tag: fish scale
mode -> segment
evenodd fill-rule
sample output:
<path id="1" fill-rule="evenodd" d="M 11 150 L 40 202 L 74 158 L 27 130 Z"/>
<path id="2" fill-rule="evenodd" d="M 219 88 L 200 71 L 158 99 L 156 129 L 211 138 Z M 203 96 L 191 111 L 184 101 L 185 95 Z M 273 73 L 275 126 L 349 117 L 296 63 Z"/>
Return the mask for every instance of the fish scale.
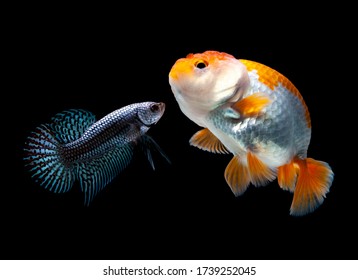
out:
<path id="1" fill-rule="evenodd" d="M 249 150 L 257 152 L 257 156 L 263 160 L 269 156 L 278 159 L 269 163 L 271 168 L 275 168 L 290 161 L 291 154 L 286 153 L 288 149 L 293 149 L 296 136 L 301 138 L 302 130 L 299 121 L 294 122 L 296 114 L 292 105 L 295 98 L 290 95 L 283 97 L 281 92 L 271 92 L 270 96 L 273 102 L 265 108 L 262 115 L 257 117 L 247 118 L 239 123 L 236 119 L 224 118 L 225 110 L 232 104 L 225 104 L 209 113 L 208 117 L 211 128 L 220 130 L 233 139 L 234 143 L 228 145 L 235 148 L 230 149 L 233 154 L 241 155 Z M 304 155 L 308 146 L 308 142 L 300 144 L 298 153 Z M 309 140 L 308 134 L 310 134 L 310 130 L 306 128 L 304 137 Z M 284 112 L 281 108 L 287 108 Z M 280 98 L 276 97 L 281 94 Z M 215 127 L 211 127 L 212 123 Z M 299 129 L 296 129 L 297 125 Z"/>
<path id="2" fill-rule="evenodd" d="M 298 153 L 301 158 L 305 158 L 307 155 L 307 150 L 310 142 L 311 134 L 311 121 L 307 107 L 302 97 L 299 92 L 288 79 L 284 77 L 276 71 L 266 66 L 259 63 L 246 60 L 239 60 L 244 62 L 245 65 L 249 65 L 248 70 L 251 83 L 251 87 L 250 92 L 252 93 L 260 91 L 265 92 L 273 99 L 273 102 L 263 110 L 268 114 L 267 119 L 276 120 L 277 125 L 276 126 L 271 122 L 269 126 L 263 125 L 263 127 L 268 127 L 273 130 L 270 138 L 276 143 L 278 143 L 283 139 L 288 138 L 280 134 L 283 130 L 290 131 L 292 135 L 290 142 L 295 142 L 291 149 L 294 149 L 293 154 Z M 261 68 L 265 69 L 263 78 L 259 74 Z M 268 79 L 273 75 L 274 77 L 273 82 Z M 305 119 L 300 118 L 301 115 L 305 115 Z"/>
<path id="3" fill-rule="evenodd" d="M 135 115 L 135 110 L 127 110 L 131 108 L 127 108 L 123 109 L 120 109 L 112 113 L 95 123 L 94 125 L 90 126 L 80 138 L 63 146 L 64 152 L 64 157 L 70 161 L 79 161 L 77 162 L 85 161 L 94 157 L 101 156 L 109 150 L 113 149 L 114 146 L 126 144 L 128 142 L 132 141 L 140 136 L 140 130 L 135 125 L 131 125 L 131 119 L 133 119 Z"/>
<path id="4" fill-rule="evenodd" d="M 257 86 L 265 88 L 266 87 L 270 88 L 272 92 L 273 91 L 295 96 L 300 101 L 296 104 L 303 106 L 304 112 L 308 127 L 311 127 L 311 121 L 309 111 L 304 101 L 302 96 L 297 88 L 287 78 L 277 71 L 263 64 L 253 61 L 242 59 L 238 60 L 245 65 L 249 74 L 253 90 Z M 258 91 L 265 90 L 261 88 L 257 88 Z"/>

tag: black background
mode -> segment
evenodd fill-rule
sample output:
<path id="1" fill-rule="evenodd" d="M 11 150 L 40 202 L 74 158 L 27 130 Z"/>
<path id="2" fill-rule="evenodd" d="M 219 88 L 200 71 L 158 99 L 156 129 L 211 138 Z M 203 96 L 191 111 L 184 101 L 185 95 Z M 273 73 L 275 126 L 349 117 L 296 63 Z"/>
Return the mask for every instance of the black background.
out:
<path id="1" fill-rule="evenodd" d="M 75 14 L 54 12 L 30 14 L 16 26 L 18 31 L 12 34 L 11 88 L 8 92 L 10 102 L 3 102 L 4 123 L 11 128 L 3 131 L 3 138 L 11 142 L 9 148 L 4 148 L 10 155 L 3 175 L 1 213 L 3 246 L 0 251 L 0 259 L 345 259 L 356 258 L 357 244 L 356 240 L 357 232 L 354 228 L 356 208 L 353 202 L 354 181 L 349 181 L 344 173 L 347 163 L 340 156 L 350 144 L 342 145 L 345 130 L 339 125 L 336 109 L 341 86 L 335 80 L 337 68 L 334 64 L 337 51 L 332 43 L 341 39 L 334 31 L 335 22 L 317 20 L 313 14 L 287 15 L 275 21 L 257 16 L 249 20 L 231 20 L 218 27 L 216 20 L 210 21 L 190 12 L 175 16 L 168 12 L 167 17 L 140 22 L 132 15 L 129 20 L 122 20 L 125 10 L 117 14 L 93 10 L 89 13 L 79 10 Z M 236 57 L 261 62 L 277 70 L 288 77 L 300 91 L 310 111 L 312 120 L 312 137 L 307 156 L 330 163 L 335 175 L 333 184 L 322 206 L 313 213 L 303 217 L 293 217 L 288 214 L 293 195 L 279 188 L 276 180 L 266 187 L 256 188 L 251 185 L 243 196 L 235 198 L 224 179 L 224 171 L 232 156 L 211 154 L 189 146 L 188 140 L 199 128 L 181 113 L 168 84 L 168 73 L 176 60 L 189 54 L 207 50 L 215 50 L 230 53 Z M 99 118 L 125 105 L 143 101 L 161 101 L 166 103 L 166 112 L 160 121 L 148 132 L 171 158 L 172 164 L 168 164 L 159 156 L 155 154 L 156 171 L 152 170 L 143 156 L 138 155 L 127 169 L 103 190 L 88 208 L 83 206 L 83 197 L 77 184 L 66 194 L 52 194 L 35 184 L 23 167 L 22 149 L 26 136 L 38 125 L 46 122 L 56 113 L 68 108 L 81 108 L 91 111 Z M 189 26 L 180 25 L 189 20 Z"/>

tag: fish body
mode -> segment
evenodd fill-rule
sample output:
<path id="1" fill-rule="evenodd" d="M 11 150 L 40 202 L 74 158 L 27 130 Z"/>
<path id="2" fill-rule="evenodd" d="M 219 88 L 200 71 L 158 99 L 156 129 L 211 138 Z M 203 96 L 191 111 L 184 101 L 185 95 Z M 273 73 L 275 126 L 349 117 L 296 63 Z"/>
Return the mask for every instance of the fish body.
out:
<path id="1" fill-rule="evenodd" d="M 194 134 L 190 140 L 190 144 L 201 149 L 216 153 L 230 153 L 234 156 L 226 168 L 224 176 L 233 193 L 238 196 L 244 193 L 250 183 L 256 186 L 262 186 L 277 178 L 281 188 L 294 193 L 290 213 L 297 216 L 304 215 L 313 211 L 322 203 L 331 186 L 334 175 L 331 168 L 327 163 L 306 157 L 311 137 L 311 121 L 308 109 L 298 89 L 284 76 L 277 71 L 263 64 L 249 60 L 237 59 L 230 54 L 214 51 L 207 51 L 203 53 L 190 54 L 185 58 L 178 59 L 173 66 L 169 74 L 169 83 L 180 108 L 185 115 L 203 129 Z"/>
<path id="2" fill-rule="evenodd" d="M 34 179 L 47 189 L 56 193 L 66 192 L 70 190 L 75 181 L 79 180 L 81 188 L 85 196 L 85 205 L 89 205 L 95 196 L 122 171 L 126 168 L 131 161 L 137 146 L 145 153 L 154 170 L 154 165 L 151 154 L 151 150 L 156 150 L 169 161 L 166 155 L 151 137 L 147 135 L 147 131 L 160 120 L 165 110 L 165 104 L 160 102 L 143 102 L 131 104 L 114 111 L 97 121 L 94 115 L 88 111 L 73 109 L 64 111 L 55 115 L 49 123 L 41 125 L 34 130 L 27 139 L 24 150 L 25 154 L 24 158 L 26 167 L 28 167 Z"/>

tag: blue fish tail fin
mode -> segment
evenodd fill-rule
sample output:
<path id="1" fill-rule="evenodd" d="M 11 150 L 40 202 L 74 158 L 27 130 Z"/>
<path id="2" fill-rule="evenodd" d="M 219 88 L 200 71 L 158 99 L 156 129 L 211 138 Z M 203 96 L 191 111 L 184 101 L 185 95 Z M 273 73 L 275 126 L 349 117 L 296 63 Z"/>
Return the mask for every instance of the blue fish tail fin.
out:
<path id="1" fill-rule="evenodd" d="M 61 143 L 68 143 L 76 140 L 82 136 L 83 134 L 96 120 L 95 116 L 90 112 L 85 110 L 79 109 L 69 109 L 56 114 L 51 120 L 49 126 L 52 130 L 57 140 Z"/>
<path id="2" fill-rule="evenodd" d="M 171 162 L 169 158 L 162 149 L 156 142 L 153 138 L 145 134 L 139 139 L 138 143 L 140 147 L 146 156 L 153 170 L 155 170 L 155 168 L 153 158 L 151 152 L 152 151 L 156 151 L 160 153 L 166 160 L 170 165 L 171 163 Z"/>
<path id="3" fill-rule="evenodd" d="M 84 110 L 70 109 L 57 114 L 52 118 L 50 123 L 41 125 L 34 130 L 27 139 L 24 149 L 25 154 L 24 158 L 25 162 L 25 167 L 27 167 L 31 173 L 33 178 L 42 186 L 47 189 L 56 193 L 66 192 L 70 190 L 76 178 L 76 173 L 72 163 L 64 162 L 61 157 L 62 145 L 78 139 L 84 132 L 87 128 L 95 122 L 95 116 L 91 113 Z"/>
<path id="4" fill-rule="evenodd" d="M 75 178 L 75 174 L 70 166 L 67 166 L 62 162 L 60 153 L 61 149 L 61 143 L 56 138 L 55 134 L 49 125 L 41 125 L 32 132 L 25 143 L 24 151 L 25 155 L 24 154 L 25 167 L 28 168 L 34 179 L 37 182 L 46 189 L 56 193 L 60 193 L 67 192 L 72 186 Z"/>
<path id="5" fill-rule="evenodd" d="M 84 193 L 84 202 L 85 206 L 89 206 L 89 205 L 97 194 L 108 184 L 121 172 L 128 166 L 131 161 L 133 156 L 134 146 L 133 144 L 127 144 L 127 145 L 119 147 L 108 152 L 103 156 L 96 159 L 90 162 L 79 163 L 77 172 L 82 192 Z"/>

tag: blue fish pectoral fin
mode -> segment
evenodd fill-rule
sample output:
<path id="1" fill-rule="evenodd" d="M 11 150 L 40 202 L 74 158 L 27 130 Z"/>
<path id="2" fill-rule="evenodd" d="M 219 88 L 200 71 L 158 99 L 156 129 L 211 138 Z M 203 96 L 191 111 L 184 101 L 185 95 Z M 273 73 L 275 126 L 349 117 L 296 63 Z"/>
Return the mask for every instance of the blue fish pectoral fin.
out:
<path id="1" fill-rule="evenodd" d="M 144 135 L 140 137 L 138 143 L 143 152 L 146 156 L 153 170 L 155 170 L 154 162 L 153 159 L 151 151 L 158 151 L 166 160 L 170 165 L 171 163 L 171 162 L 169 158 L 162 149 L 156 142 L 153 138 L 145 134 Z"/>
<path id="2" fill-rule="evenodd" d="M 193 135 L 189 141 L 190 145 L 194 146 L 200 149 L 214 153 L 217 153 L 228 154 L 229 152 L 219 139 L 208 129 L 206 128 L 197 132 Z"/>
<path id="3" fill-rule="evenodd" d="M 55 134 L 55 136 L 60 143 L 67 143 L 71 142 L 80 138 L 85 131 L 96 121 L 96 117 L 92 113 L 85 110 L 79 109 L 69 109 L 71 110 L 66 110 L 56 114 L 51 120 L 51 124 L 49 125 Z"/>
<path id="4" fill-rule="evenodd" d="M 262 111 L 267 105 L 271 103 L 271 101 L 270 97 L 266 94 L 261 92 L 257 92 L 242 99 L 234 103 L 229 107 L 225 109 L 225 115 L 226 117 L 230 117 L 236 119 L 240 118 L 253 117 L 257 116 L 262 113 Z"/>
<path id="5" fill-rule="evenodd" d="M 108 152 L 103 156 L 93 160 L 93 161 L 86 163 L 78 163 L 78 176 L 82 192 L 85 194 L 84 203 L 87 207 L 91 203 L 94 197 L 117 176 L 121 172 L 128 166 L 132 159 L 134 147 L 131 143 L 127 145 L 118 147 Z"/>

